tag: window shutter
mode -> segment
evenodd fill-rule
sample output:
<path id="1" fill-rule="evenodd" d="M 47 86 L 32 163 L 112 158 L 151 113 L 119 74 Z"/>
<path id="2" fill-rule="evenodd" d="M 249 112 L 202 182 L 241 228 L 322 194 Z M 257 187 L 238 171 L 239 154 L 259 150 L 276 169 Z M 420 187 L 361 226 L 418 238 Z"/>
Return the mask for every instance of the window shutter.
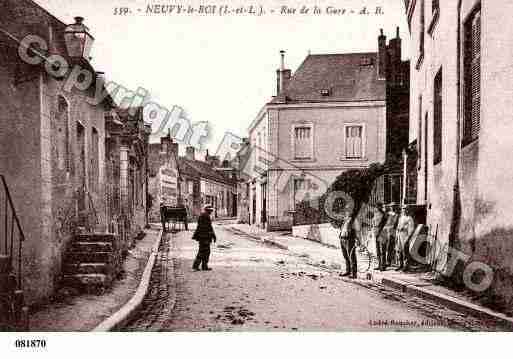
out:
<path id="1" fill-rule="evenodd" d="M 295 158 L 301 159 L 310 158 L 311 156 L 311 143 L 312 139 L 311 132 L 311 127 L 296 127 L 294 131 L 294 139 L 295 155 L 294 153 Z"/>
<path id="2" fill-rule="evenodd" d="M 481 79 L 481 17 L 480 10 L 477 10 L 472 17 L 466 24 L 466 38 L 465 61 L 465 115 L 464 138 L 466 144 L 478 138 L 480 129 Z"/>
<path id="3" fill-rule="evenodd" d="M 434 129 L 433 127 L 434 134 L 433 139 L 434 143 L 434 164 L 438 164 L 442 159 L 442 135 L 443 125 L 442 121 L 443 115 L 442 104 L 442 87 L 443 89 L 442 71 L 440 71 L 435 78 L 434 89 L 435 98 L 434 99 Z"/>
<path id="4" fill-rule="evenodd" d="M 481 52 L 480 40 L 481 38 L 481 16 L 478 12 L 472 22 L 472 61 L 471 65 L 472 81 L 471 95 L 472 107 L 472 115 L 471 113 L 472 122 L 471 129 L 472 127 L 471 138 L 473 139 L 477 138 L 480 130 L 480 112 L 481 90 L 480 86 L 481 74 L 480 68 Z"/>
<path id="5" fill-rule="evenodd" d="M 361 158 L 363 153 L 362 149 L 363 139 L 362 141 L 363 134 L 363 130 L 362 126 L 346 126 L 345 141 L 345 148 L 346 146 L 345 152 L 347 158 Z"/>

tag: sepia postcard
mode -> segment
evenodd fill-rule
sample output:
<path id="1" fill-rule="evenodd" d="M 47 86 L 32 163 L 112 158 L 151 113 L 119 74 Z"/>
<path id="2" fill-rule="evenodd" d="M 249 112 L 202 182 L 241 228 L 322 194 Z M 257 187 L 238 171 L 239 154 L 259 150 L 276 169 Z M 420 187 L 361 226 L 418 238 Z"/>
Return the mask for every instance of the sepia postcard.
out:
<path id="1" fill-rule="evenodd" d="M 159 332 L 155 340 L 166 341 L 188 332 L 196 346 L 193 332 L 252 333 L 245 345 L 261 343 L 257 335 L 335 333 L 445 332 L 513 332 L 513 190 L 513 164 L 508 159 L 513 153 L 513 27 L 508 31 L 513 2 L 506 0 L 217 0 L 0 0 L 0 326 L 11 352 L 48 352 L 54 333 L 97 333 L 96 341 Z"/>

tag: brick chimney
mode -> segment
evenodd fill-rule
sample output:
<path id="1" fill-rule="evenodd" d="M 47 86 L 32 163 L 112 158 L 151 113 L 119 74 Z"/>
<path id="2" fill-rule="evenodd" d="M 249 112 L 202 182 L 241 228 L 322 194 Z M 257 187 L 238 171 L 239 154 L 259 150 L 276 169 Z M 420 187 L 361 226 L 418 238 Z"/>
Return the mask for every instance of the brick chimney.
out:
<path id="1" fill-rule="evenodd" d="M 173 154 L 178 154 L 178 143 L 175 143 L 172 138 L 169 132 L 168 135 L 164 137 L 161 137 L 161 153 L 163 153 L 168 157 L 172 155 Z"/>
<path id="2" fill-rule="evenodd" d="M 195 159 L 195 148 L 193 146 L 190 146 L 186 147 L 186 159 L 190 161 L 194 161 Z"/>
<path id="3" fill-rule="evenodd" d="M 378 78 L 384 80 L 386 79 L 386 70 L 388 53 L 387 50 L 386 37 L 384 34 L 383 29 L 380 29 L 380 34 L 378 38 L 378 64 L 377 68 Z"/>
<path id="4" fill-rule="evenodd" d="M 394 86 L 400 83 L 401 69 L 402 45 L 402 43 L 399 32 L 399 26 L 396 29 L 396 37 L 390 40 L 389 44 L 388 49 L 390 56 L 390 64 L 389 62 L 390 70 L 390 80 Z"/>
<path id="5" fill-rule="evenodd" d="M 280 95 L 285 88 L 287 87 L 289 82 L 292 75 L 291 76 L 292 73 L 290 69 L 286 69 L 285 66 L 285 51 L 281 49 L 280 53 L 281 59 L 280 63 L 280 67 L 277 71 L 277 95 Z"/>
<path id="6" fill-rule="evenodd" d="M 220 167 L 220 161 L 219 156 L 211 156 L 209 153 L 208 148 L 206 154 L 205 158 L 205 162 L 209 164 L 210 166 L 215 167 Z"/>

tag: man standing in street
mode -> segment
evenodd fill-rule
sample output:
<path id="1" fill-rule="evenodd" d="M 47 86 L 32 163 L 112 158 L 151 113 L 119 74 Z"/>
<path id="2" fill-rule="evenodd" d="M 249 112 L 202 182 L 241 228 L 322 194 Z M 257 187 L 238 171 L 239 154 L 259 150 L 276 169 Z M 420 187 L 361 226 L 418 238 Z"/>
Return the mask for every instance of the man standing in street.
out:
<path id="1" fill-rule="evenodd" d="M 343 226 L 342 226 L 340 234 L 340 241 L 342 253 L 345 261 L 346 272 L 342 276 L 344 277 L 349 276 L 354 279 L 358 278 L 357 277 L 357 265 L 356 244 L 361 231 L 359 223 L 355 215 L 351 211 L 347 211 Z"/>
<path id="2" fill-rule="evenodd" d="M 376 248 L 376 253 L 378 261 L 378 266 L 376 270 L 384 271 L 386 268 L 386 259 L 387 243 L 387 239 L 383 232 L 384 227 L 386 222 L 386 214 L 382 203 L 377 203 L 373 218 L 372 224 L 373 228 L 373 233 L 375 238 Z"/>
<path id="3" fill-rule="evenodd" d="M 210 216 L 213 211 L 213 209 L 210 205 L 206 205 L 203 210 L 198 219 L 197 227 L 192 237 L 194 240 L 198 241 L 199 245 L 198 252 L 195 260 L 193 265 L 193 269 L 197 271 L 200 270 L 200 266 L 201 264 L 201 269 L 207 271 L 212 269 L 208 267 L 208 263 L 210 255 L 210 247 L 213 240 L 214 244 L 216 241 L 216 237 L 213 229 L 211 220 Z"/>

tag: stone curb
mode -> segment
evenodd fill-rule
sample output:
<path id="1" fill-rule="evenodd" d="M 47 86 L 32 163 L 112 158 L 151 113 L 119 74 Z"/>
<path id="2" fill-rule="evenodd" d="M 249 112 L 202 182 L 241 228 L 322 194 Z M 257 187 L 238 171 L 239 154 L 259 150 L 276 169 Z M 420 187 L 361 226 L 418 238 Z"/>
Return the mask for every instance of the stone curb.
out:
<path id="1" fill-rule="evenodd" d="M 105 320 L 91 331 L 96 332 L 106 332 L 113 331 L 127 323 L 132 315 L 139 309 L 148 291 L 152 272 L 155 263 L 159 248 L 163 235 L 163 230 L 161 229 L 156 240 L 142 276 L 140 283 L 133 297 L 115 313 Z"/>
<path id="2" fill-rule="evenodd" d="M 401 291 L 414 296 L 432 301 L 445 306 L 455 311 L 476 317 L 480 319 L 492 322 L 509 329 L 513 331 L 513 319 L 505 315 L 483 307 L 464 301 L 460 299 L 417 286 L 394 278 L 381 278 L 381 284 Z"/>

